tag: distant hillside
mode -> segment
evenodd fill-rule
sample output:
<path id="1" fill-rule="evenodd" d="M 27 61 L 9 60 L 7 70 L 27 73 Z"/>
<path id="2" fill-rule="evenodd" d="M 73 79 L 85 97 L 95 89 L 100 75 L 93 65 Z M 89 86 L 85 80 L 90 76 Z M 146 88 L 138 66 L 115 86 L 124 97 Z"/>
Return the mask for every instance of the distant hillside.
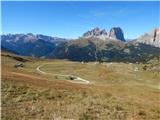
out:
<path id="1" fill-rule="evenodd" d="M 87 39 L 79 38 L 81 39 L 66 42 L 65 44 L 61 44 L 55 48 L 55 50 L 50 54 L 46 57 L 53 58 L 65 59 L 66 58 L 70 60 L 77 61 L 110 61 L 129 62 L 143 62 L 147 61 L 153 57 L 155 56 L 159 56 L 160 50 L 160 48 L 155 47 L 150 45 L 148 45 L 141 43 L 134 44 L 121 42 L 122 41 L 110 40 L 107 41 L 95 39 Z"/>
<path id="2" fill-rule="evenodd" d="M 12 50 L 11 50 L 8 48 L 1 46 L 1 52 L 10 52 L 8 53 L 18 54 L 18 53 Z"/>

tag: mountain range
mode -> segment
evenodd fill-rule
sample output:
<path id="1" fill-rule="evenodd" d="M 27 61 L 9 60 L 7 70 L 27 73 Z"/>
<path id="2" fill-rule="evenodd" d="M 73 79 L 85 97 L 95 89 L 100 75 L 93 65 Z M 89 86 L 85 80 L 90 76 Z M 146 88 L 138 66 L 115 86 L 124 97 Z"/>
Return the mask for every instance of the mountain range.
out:
<path id="1" fill-rule="evenodd" d="M 106 30 L 97 27 L 91 30 L 90 30 L 83 34 L 80 38 L 73 40 L 69 40 L 62 38 L 48 36 L 42 35 L 41 34 L 35 35 L 31 33 L 25 34 L 13 34 L 1 35 L 1 49 L 3 50 L 12 52 L 20 55 L 46 58 L 67 59 L 75 61 L 106 61 L 139 62 L 144 62 L 156 56 L 160 56 L 160 30 L 159 28 L 155 29 L 152 31 L 141 36 L 136 39 L 128 41 L 125 40 L 123 30 L 119 27 L 115 27 L 111 28 L 109 32 L 106 32 Z"/>
<path id="2" fill-rule="evenodd" d="M 2 50 L 11 51 L 20 55 L 29 56 L 41 57 L 46 55 L 53 51 L 57 45 L 67 40 L 62 38 L 53 37 L 42 35 L 41 34 L 35 35 L 31 33 L 27 33 L 29 34 L 12 34 L 2 35 L 1 38 L 1 46 Z"/>

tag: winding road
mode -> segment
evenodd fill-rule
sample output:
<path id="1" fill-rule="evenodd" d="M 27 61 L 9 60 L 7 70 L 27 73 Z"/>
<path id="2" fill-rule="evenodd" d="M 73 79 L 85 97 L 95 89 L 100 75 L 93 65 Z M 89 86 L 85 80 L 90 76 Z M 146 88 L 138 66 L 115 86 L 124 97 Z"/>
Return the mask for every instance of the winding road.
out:
<path id="1" fill-rule="evenodd" d="M 52 73 L 48 73 L 46 72 L 41 70 L 40 68 L 48 64 L 43 64 L 41 65 L 40 65 L 35 69 L 42 74 L 46 74 L 55 76 L 68 77 L 74 77 L 74 80 L 66 80 L 72 83 L 85 84 L 89 84 L 90 82 L 90 81 L 83 79 L 77 76 L 69 75 L 56 74 Z M 49 64 L 51 63 L 47 63 Z M 79 83 L 79 81 L 80 81 L 80 82 Z"/>

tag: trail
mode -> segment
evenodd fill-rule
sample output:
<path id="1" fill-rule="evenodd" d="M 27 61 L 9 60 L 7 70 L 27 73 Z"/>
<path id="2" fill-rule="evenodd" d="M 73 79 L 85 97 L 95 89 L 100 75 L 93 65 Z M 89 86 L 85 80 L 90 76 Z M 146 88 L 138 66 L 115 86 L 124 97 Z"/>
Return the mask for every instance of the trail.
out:
<path id="1" fill-rule="evenodd" d="M 53 75 L 53 76 L 61 76 L 61 77 L 73 77 L 76 78 L 76 79 L 73 80 L 66 80 L 72 83 L 78 83 L 78 84 L 89 84 L 90 83 L 90 81 L 81 78 L 77 76 L 73 76 L 74 75 L 54 74 L 54 73 L 47 73 L 47 72 L 43 71 L 40 68 L 48 64 L 42 64 L 42 65 L 40 65 L 35 69 L 40 72 L 41 74 L 46 74 L 47 75 L 48 74 L 48 75 Z M 79 82 L 80 80 L 81 82 Z M 48 63 L 49 64 L 49 63 Z"/>

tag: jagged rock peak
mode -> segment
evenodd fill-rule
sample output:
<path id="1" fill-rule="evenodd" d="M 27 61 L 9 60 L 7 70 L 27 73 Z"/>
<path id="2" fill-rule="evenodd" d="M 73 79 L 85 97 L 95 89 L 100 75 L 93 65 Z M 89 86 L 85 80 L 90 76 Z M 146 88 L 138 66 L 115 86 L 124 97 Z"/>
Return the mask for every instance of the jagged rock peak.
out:
<path id="1" fill-rule="evenodd" d="M 98 38 L 104 40 L 111 39 L 115 39 L 113 40 L 117 39 L 115 40 L 125 41 L 122 29 L 119 27 L 113 27 L 108 34 L 105 29 L 101 29 L 97 27 L 93 29 L 89 31 L 88 31 L 85 33 L 83 35 L 84 38 Z"/>
<path id="2" fill-rule="evenodd" d="M 115 27 L 111 28 L 111 29 L 109 33 L 109 38 L 120 39 L 118 40 L 125 41 L 124 36 L 123 30 L 119 27 Z"/>
<path id="3" fill-rule="evenodd" d="M 88 31 L 85 33 L 83 35 L 84 38 L 96 37 L 105 36 L 107 37 L 107 33 L 104 28 L 102 31 L 101 29 L 97 27 L 93 29 L 89 31 Z"/>
<path id="4" fill-rule="evenodd" d="M 142 43 L 150 45 L 157 47 L 159 47 L 160 49 L 160 28 L 157 28 L 153 30 L 149 33 L 146 33 L 138 38 L 136 41 L 140 43 Z"/>

